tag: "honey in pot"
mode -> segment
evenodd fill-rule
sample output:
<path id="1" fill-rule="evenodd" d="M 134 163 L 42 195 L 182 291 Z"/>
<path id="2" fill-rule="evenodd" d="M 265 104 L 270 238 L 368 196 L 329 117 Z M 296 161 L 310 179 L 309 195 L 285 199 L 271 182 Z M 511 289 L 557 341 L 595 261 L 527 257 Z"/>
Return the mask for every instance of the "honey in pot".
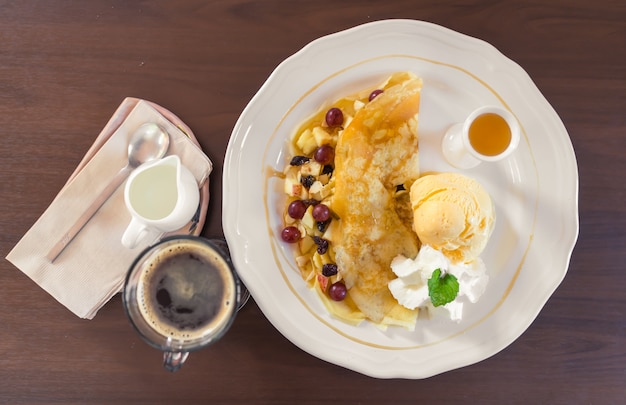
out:
<path id="1" fill-rule="evenodd" d="M 476 152 L 485 156 L 496 156 L 504 152 L 511 142 L 512 137 L 511 130 L 505 119 L 497 114 L 488 112 L 477 116 L 472 123 L 469 128 L 468 134 L 469 142 Z"/>

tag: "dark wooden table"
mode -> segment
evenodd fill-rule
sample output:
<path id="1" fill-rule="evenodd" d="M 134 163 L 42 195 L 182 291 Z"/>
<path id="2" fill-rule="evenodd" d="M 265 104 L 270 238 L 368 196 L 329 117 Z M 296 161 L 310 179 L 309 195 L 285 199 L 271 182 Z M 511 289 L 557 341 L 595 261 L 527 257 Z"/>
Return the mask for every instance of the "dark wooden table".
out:
<path id="1" fill-rule="evenodd" d="M 118 294 L 90 321 L 78 319 L 6 260 L 0 263 L 0 403 L 269 403 L 337 403 L 341 404 L 418 403 L 620 404 L 626 402 L 626 158 L 626 3 L 620 0 L 409 1 L 405 0 L 367 1 L 172 1 L 0 1 L 0 171 L 1 175 L 0 252 L 3 258 L 48 206 L 117 106 L 127 95 L 155 101 L 179 115 L 194 131 L 215 166 L 211 188 L 212 199 L 203 236 L 221 236 L 221 173 L 226 144 L 238 116 L 275 66 L 315 38 L 367 22 L 389 18 L 409 18 L 433 22 L 489 42 L 522 66 L 530 75 L 566 125 L 577 155 L 580 181 L 580 233 L 567 276 L 530 328 L 505 350 L 480 363 L 423 380 L 377 380 L 319 360 L 294 346 L 268 322 L 252 299 L 225 338 L 210 349 L 193 354 L 180 372 L 171 375 L 161 368 L 159 353 L 142 342 L 126 320 Z"/>

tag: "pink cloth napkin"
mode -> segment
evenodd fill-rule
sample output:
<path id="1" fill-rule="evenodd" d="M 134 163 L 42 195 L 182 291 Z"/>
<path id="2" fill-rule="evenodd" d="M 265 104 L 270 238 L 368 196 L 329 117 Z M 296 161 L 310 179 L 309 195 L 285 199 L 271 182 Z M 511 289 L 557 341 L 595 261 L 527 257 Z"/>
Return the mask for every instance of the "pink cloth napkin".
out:
<path id="1" fill-rule="evenodd" d="M 129 98 L 122 103 L 66 184 L 46 210 L 8 255 L 7 259 L 80 318 L 92 319 L 100 308 L 115 294 L 121 290 L 126 273 L 136 256 L 147 246 L 147 242 L 141 243 L 134 249 L 127 249 L 121 243 L 121 237 L 131 218 L 124 204 L 123 183 L 82 229 L 53 263 L 45 257 L 48 252 L 98 195 L 107 184 L 127 163 L 127 142 L 131 133 L 144 123 L 153 122 L 162 126 L 170 134 L 170 144 L 167 155 L 176 154 L 195 177 L 201 190 L 200 217 L 175 233 L 198 233 L 204 222 L 208 200 L 208 180 L 213 164 L 196 143 L 190 130 L 172 114 L 161 107 L 147 101 Z"/>

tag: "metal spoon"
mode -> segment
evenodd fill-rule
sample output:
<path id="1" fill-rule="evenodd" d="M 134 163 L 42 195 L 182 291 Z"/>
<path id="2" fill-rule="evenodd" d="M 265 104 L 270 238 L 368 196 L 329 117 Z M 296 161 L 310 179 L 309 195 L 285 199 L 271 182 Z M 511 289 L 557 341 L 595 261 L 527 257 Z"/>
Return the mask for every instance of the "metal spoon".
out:
<path id="1" fill-rule="evenodd" d="M 153 123 L 145 123 L 138 128 L 131 136 L 129 140 L 127 153 L 128 159 L 127 165 L 117 173 L 107 186 L 73 225 L 53 247 L 45 257 L 52 262 L 53 262 L 113 193 L 124 181 L 129 175 L 132 170 L 143 163 L 162 158 L 166 153 L 169 147 L 170 139 L 168 133 L 157 124 Z"/>

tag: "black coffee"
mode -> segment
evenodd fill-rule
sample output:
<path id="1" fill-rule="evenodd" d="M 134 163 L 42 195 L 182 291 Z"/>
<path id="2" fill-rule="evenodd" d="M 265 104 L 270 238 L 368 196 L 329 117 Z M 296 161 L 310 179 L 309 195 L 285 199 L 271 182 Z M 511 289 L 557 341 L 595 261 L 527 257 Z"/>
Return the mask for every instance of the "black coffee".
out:
<path id="1" fill-rule="evenodd" d="M 210 247 L 195 241 L 185 241 L 155 254 L 145 265 L 141 275 L 137 294 L 141 313 L 153 329 L 162 335 L 177 339 L 194 339 L 216 334 L 228 325 L 233 313 L 236 309 L 236 284 L 230 268 L 221 256 Z"/>

